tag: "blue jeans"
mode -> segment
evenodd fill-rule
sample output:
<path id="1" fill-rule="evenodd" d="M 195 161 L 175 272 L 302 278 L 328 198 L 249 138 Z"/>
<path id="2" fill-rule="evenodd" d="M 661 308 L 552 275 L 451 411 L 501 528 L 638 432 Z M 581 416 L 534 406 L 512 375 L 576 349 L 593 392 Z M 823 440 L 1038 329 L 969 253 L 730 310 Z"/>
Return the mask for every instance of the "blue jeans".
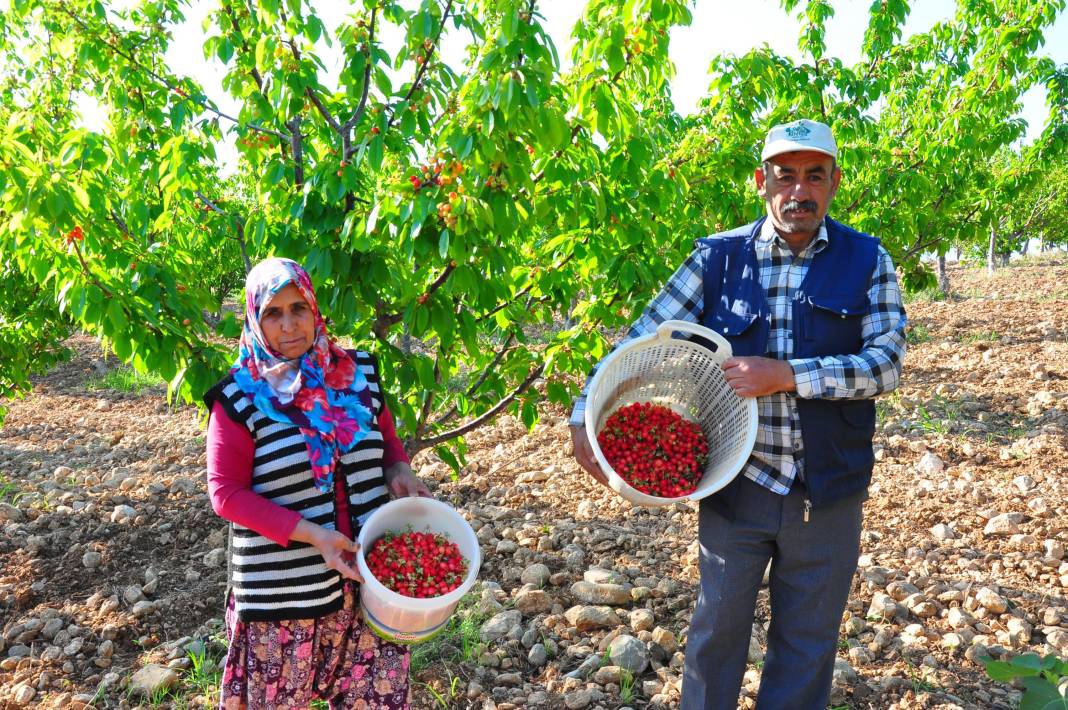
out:
<path id="1" fill-rule="evenodd" d="M 758 710 L 825 710 L 830 691 L 841 618 L 858 559 L 864 494 L 814 509 L 805 523 L 803 509 L 804 495 L 799 486 L 783 497 L 745 478 L 737 495 L 734 520 L 728 520 L 705 503 L 700 506 L 699 527 L 701 588 L 688 636 L 680 710 L 736 710 L 746 661 L 757 596 L 769 558 L 772 562 L 769 582 L 771 614 L 767 648 L 757 703 Z"/>

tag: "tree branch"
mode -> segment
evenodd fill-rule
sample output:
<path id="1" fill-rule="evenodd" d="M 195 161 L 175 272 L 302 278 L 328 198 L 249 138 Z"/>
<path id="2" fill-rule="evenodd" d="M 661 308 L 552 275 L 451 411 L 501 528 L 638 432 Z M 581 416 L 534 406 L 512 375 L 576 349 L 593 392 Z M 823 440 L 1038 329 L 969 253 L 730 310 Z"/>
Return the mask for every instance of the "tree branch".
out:
<path id="1" fill-rule="evenodd" d="M 367 44 L 368 48 L 366 65 L 364 69 L 363 84 L 360 100 L 353 114 L 343 125 L 341 129 L 343 144 L 343 158 L 348 161 L 353 151 L 349 134 L 362 117 L 366 109 L 366 105 L 369 93 L 370 76 L 372 68 L 371 58 L 374 41 L 378 7 L 376 6 L 372 11 L 369 24 L 369 34 Z"/>
<path id="2" fill-rule="evenodd" d="M 506 354 L 511 350 L 511 345 L 515 339 L 515 333 L 511 332 L 500 350 L 495 355 L 492 361 L 488 364 L 479 377 L 467 390 L 463 396 L 471 398 L 474 394 L 484 383 L 492 372 L 496 371 L 497 367 L 503 359 Z M 458 405 L 454 404 L 449 411 L 439 417 L 434 423 L 435 427 L 441 425 L 455 417 L 458 412 Z"/>
<path id="3" fill-rule="evenodd" d="M 432 47 L 424 53 L 424 60 L 418 69 L 414 79 L 405 95 L 399 103 L 406 103 L 418 88 L 427 69 L 430 63 L 431 57 L 436 49 L 453 4 L 453 0 L 447 0 L 437 31 L 432 40 Z M 393 125 L 396 119 L 396 111 L 394 105 L 387 126 L 387 130 Z"/>
<path id="4" fill-rule="evenodd" d="M 204 204 L 209 208 L 218 214 L 232 219 L 236 225 L 237 234 L 234 238 L 238 243 L 245 267 L 245 271 L 246 275 L 250 272 L 252 267 L 245 240 L 243 220 L 237 215 L 230 214 L 225 211 L 199 191 L 195 191 L 195 196 Z"/>
<path id="5" fill-rule="evenodd" d="M 478 417 L 461 426 L 427 439 L 409 441 L 410 451 L 410 456 L 423 449 L 435 446 L 463 435 L 477 428 L 492 419 L 521 394 L 529 388 L 532 383 L 540 377 L 546 365 L 542 363 L 535 368 L 514 390 L 499 401 L 490 409 Z"/>
<path id="6" fill-rule="evenodd" d="M 104 42 L 117 54 L 171 91 L 179 95 L 183 100 L 196 105 L 220 118 L 230 121 L 236 125 L 252 130 L 274 136 L 280 139 L 289 138 L 278 131 L 252 123 L 241 124 L 240 120 L 223 112 L 205 100 L 198 97 L 191 96 L 182 88 L 175 83 L 143 65 L 135 59 L 133 55 L 121 49 L 119 40 L 120 36 L 105 22 L 111 32 L 112 42 Z M 87 33 L 91 33 L 91 28 L 79 17 L 67 9 L 66 5 L 61 3 L 57 6 Z"/>
<path id="7" fill-rule="evenodd" d="M 302 139 L 302 135 L 300 131 L 301 116 L 295 116 L 286 124 L 290 132 L 290 141 L 295 171 L 294 178 L 294 184 L 298 187 L 302 187 L 304 182 L 303 150 Z"/>

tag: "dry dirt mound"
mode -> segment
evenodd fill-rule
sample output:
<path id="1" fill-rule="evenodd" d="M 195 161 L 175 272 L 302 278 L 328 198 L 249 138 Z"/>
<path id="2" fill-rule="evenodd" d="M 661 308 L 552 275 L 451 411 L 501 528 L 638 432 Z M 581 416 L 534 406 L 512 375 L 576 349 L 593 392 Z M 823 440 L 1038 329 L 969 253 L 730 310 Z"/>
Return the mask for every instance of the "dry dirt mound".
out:
<path id="1" fill-rule="evenodd" d="M 878 459 L 858 572 L 845 619 L 833 701 L 846 708 L 1009 708 L 1018 703 L 1019 691 L 987 681 L 976 657 L 1030 651 L 1068 653 L 1068 262 L 1013 265 L 991 279 L 978 272 L 951 271 L 957 298 L 909 305 L 911 346 L 901 389 L 879 401 Z M 194 408 L 168 409 L 159 388 L 136 394 L 86 390 L 86 380 L 110 368 L 94 341 L 75 338 L 77 357 L 40 380 L 32 397 L 12 404 L 0 443 L 0 707 L 201 707 L 210 703 L 225 578 L 225 527 L 209 508 L 205 493 L 202 425 Z M 417 658 L 415 702 L 419 708 L 608 708 L 677 707 L 681 660 L 696 584 L 696 511 L 689 504 L 654 510 L 631 508 L 582 475 L 570 457 L 565 412 L 549 410 L 532 433 L 507 416 L 469 437 L 468 466 L 455 481 L 443 465 L 427 460 L 414 462 L 439 496 L 465 510 L 478 530 L 486 561 L 480 593 L 466 611 L 468 623 Z M 751 708 L 761 662 L 768 601 L 762 591 L 742 703 Z M 145 699 L 131 688 L 141 682 L 173 687 Z M 156 679 L 144 677 L 153 664 L 160 667 Z"/>

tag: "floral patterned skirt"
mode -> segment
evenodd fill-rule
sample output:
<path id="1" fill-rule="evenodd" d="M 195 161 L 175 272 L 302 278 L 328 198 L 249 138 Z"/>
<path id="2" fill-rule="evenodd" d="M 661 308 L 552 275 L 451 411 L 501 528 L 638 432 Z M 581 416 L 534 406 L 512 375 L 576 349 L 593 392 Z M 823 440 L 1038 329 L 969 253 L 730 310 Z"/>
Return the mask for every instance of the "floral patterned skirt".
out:
<path id="1" fill-rule="evenodd" d="M 332 708 L 360 710 L 407 710 L 409 706 L 409 649 L 405 646 L 386 642 L 375 635 L 363 621 L 359 610 L 357 586 L 345 583 L 343 609 L 317 619 L 245 622 L 237 619 L 232 595 L 227 602 L 226 619 L 229 648 L 223 671 L 220 710 L 265 710 L 309 708 L 314 699 L 326 700 Z"/>

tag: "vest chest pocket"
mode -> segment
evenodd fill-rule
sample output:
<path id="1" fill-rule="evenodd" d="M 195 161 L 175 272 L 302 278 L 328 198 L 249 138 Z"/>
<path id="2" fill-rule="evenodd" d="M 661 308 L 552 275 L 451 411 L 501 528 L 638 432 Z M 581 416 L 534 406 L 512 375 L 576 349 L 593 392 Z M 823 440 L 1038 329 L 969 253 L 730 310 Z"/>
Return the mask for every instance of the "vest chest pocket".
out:
<path id="1" fill-rule="evenodd" d="M 750 328 L 758 317 L 756 313 L 738 313 L 720 308 L 712 316 L 710 322 L 706 326 L 728 338 L 740 335 Z"/>
<path id="2" fill-rule="evenodd" d="M 812 296 L 805 302 L 801 302 L 801 306 L 804 311 L 804 340 L 807 346 L 804 356 L 854 354 L 859 352 L 863 344 L 862 333 L 862 322 L 869 309 L 869 301 L 866 293 L 859 298 L 855 296 Z"/>

